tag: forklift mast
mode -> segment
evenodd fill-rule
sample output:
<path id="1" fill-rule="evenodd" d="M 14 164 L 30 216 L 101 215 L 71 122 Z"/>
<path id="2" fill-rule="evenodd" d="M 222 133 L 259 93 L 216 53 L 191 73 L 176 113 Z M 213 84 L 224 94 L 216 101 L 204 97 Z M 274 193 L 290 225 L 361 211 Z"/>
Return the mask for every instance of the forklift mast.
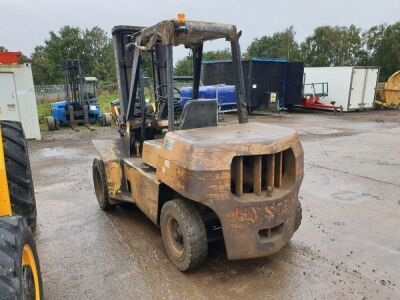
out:
<path id="1" fill-rule="evenodd" d="M 114 52 L 116 62 L 121 114 L 119 122 L 120 126 L 119 130 L 126 140 L 130 155 L 140 155 L 142 145 L 144 140 L 154 138 L 168 123 L 168 131 L 175 131 L 180 125 L 173 92 L 178 90 L 173 87 L 173 46 L 183 45 L 193 51 L 193 92 L 192 99 L 198 99 L 200 82 L 203 45 L 205 41 L 223 38 L 230 42 L 233 61 L 238 119 L 240 123 L 247 123 L 247 112 L 239 40 L 241 32 L 237 33 L 236 26 L 218 23 L 195 21 L 188 21 L 180 19 L 163 21 L 151 27 L 146 28 L 138 26 L 115 26 L 112 31 Z M 156 110 L 151 113 L 147 110 L 144 92 L 142 64 L 144 52 L 148 52 L 151 56 L 154 90 L 156 101 Z"/>
<path id="2" fill-rule="evenodd" d="M 82 59 L 63 59 L 61 62 L 61 66 L 64 73 L 65 88 L 66 96 L 66 100 L 70 103 L 76 102 L 82 105 L 84 104 L 85 100 L 88 100 L 84 91 L 84 85 L 85 83 L 83 73 L 83 63 L 84 63 Z"/>

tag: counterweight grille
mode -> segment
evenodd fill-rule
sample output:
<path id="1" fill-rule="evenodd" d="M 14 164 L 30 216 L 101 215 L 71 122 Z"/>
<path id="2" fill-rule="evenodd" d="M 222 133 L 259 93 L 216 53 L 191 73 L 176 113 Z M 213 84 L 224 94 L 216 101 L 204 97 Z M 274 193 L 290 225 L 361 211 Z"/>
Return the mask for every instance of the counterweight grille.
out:
<path id="1" fill-rule="evenodd" d="M 241 196 L 246 193 L 253 193 L 259 196 L 264 195 L 272 197 L 276 189 L 286 188 L 294 183 L 295 173 L 295 159 L 292 149 L 288 149 L 281 152 L 270 154 L 246 156 L 237 156 L 233 158 L 231 168 L 231 192 L 239 196 Z"/>

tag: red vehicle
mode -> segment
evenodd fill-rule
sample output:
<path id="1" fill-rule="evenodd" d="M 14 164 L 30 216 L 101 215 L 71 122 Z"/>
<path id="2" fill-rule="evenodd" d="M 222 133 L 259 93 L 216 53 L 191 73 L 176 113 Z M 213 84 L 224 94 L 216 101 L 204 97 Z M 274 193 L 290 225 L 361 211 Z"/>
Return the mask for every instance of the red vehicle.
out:
<path id="1" fill-rule="evenodd" d="M 321 97 L 328 97 L 328 82 L 322 82 L 320 83 L 316 83 L 304 84 L 304 89 L 303 94 L 302 105 L 301 103 L 302 108 L 316 109 L 323 110 L 338 111 L 338 110 L 342 111 L 342 106 L 335 106 L 335 101 L 331 101 L 330 103 L 321 102 Z M 317 88 L 320 89 L 316 93 Z"/>

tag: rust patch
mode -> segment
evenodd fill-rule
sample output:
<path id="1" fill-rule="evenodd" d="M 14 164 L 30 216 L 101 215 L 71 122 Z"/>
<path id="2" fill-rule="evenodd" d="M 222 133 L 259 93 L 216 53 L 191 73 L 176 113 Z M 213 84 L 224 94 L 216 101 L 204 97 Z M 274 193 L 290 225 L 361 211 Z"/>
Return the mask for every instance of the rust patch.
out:
<path id="1" fill-rule="evenodd" d="M 120 192 L 121 187 L 122 173 L 121 167 L 119 162 L 115 161 L 111 161 L 109 162 L 105 162 L 105 168 L 107 180 L 107 184 L 110 196 L 111 195 L 115 195 L 119 192 Z"/>

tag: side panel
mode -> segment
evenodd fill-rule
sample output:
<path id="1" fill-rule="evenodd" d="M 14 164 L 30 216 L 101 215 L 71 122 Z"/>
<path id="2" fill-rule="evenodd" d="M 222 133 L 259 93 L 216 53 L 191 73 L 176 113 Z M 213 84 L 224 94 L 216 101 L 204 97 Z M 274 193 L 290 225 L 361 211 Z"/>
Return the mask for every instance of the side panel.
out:
<path id="1" fill-rule="evenodd" d="M 328 96 L 321 98 L 321 102 L 328 103 L 328 104 L 332 101 L 336 101 L 335 106 L 342 106 L 344 111 L 347 111 L 349 107 L 348 106 L 351 78 L 352 67 L 304 67 L 305 79 L 305 84 L 315 83 L 328 82 Z"/>
<path id="2" fill-rule="evenodd" d="M 353 73 L 353 82 L 357 88 L 362 88 L 359 92 L 351 96 L 351 104 L 352 104 L 351 108 L 360 108 L 366 109 L 374 107 L 374 102 L 377 82 L 379 74 L 379 68 L 359 68 L 355 67 Z M 354 79 L 356 79 L 356 83 Z"/>
<path id="3" fill-rule="evenodd" d="M 16 90 L 14 78 L 14 73 L 0 73 L 0 118 L 6 120 L 16 121 L 20 121 L 18 105 L 17 100 Z"/>
<path id="4" fill-rule="evenodd" d="M 269 97 L 270 93 L 276 93 L 281 106 L 283 106 L 285 101 L 285 83 L 286 67 L 286 63 L 270 61 L 261 61 L 253 60 L 252 63 L 252 93 L 251 95 L 252 107 L 256 108 L 263 107 L 267 107 L 269 101 Z"/>
<path id="5" fill-rule="evenodd" d="M 285 101 L 285 105 L 297 105 L 301 103 L 302 95 L 303 80 L 304 68 L 304 62 L 289 62 L 286 64 L 287 68 L 286 78 L 285 93 L 286 94 Z"/>
<path id="6" fill-rule="evenodd" d="M 137 206 L 146 216 L 150 218 L 153 223 L 157 224 L 158 208 L 159 191 L 160 187 L 160 183 L 157 179 L 154 171 L 146 172 L 142 168 L 135 166 L 129 165 L 125 163 L 124 170 L 125 168 L 125 176 L 130 184 L 131 191 L 132 197 L 134 201 Z"/>
<path id="7" fill-rule="evenodd" d="M 351 92 L 349 100 L 349 109 L 352 110 L 357 110 L 364 109 L 364 101 L 363 103 L 365 89 L 366 87 L 365 85 L 367 80 L 367 76 L 368 74 L 367 69 L 363 68 L 354 68 L 352 74 L 352 79 Z"/>

